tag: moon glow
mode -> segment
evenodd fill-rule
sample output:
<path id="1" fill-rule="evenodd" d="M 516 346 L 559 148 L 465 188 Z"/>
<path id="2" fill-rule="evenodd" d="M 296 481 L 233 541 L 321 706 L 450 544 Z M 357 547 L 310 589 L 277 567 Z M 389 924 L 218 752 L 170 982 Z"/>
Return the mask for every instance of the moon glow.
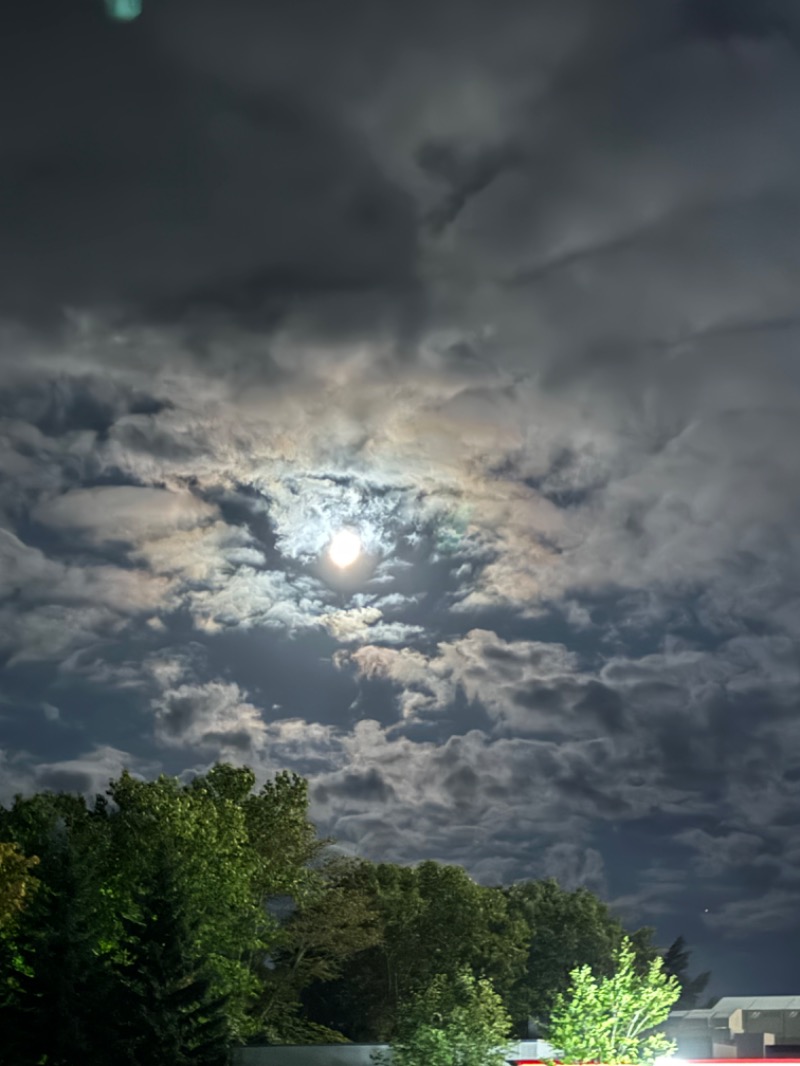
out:
<path id="1" fill-rule="evenodd" d="M 347 529 L 338 531 L 333 537 L 328 548 L 329 559 L 339 568 L 345 569 L 352 565 L 360 556 L 362 549 L 361 541 L 358 535 L 352 531 Z"/>

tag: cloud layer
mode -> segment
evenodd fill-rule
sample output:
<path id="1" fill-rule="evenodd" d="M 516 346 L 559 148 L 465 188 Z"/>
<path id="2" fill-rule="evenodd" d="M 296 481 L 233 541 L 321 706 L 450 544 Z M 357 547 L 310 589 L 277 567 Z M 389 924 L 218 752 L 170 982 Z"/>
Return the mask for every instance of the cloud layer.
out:
<path id="1" fill-rule="evenodd" d="M 132 26 L 111 25 L 87 1 L 68 19 L 54 2 L 48 24 L 19 9 L 0 45 L 5 115 L 2 155 L 12 194 L 0 207 L 0 635 L 6 780 L 14 787 L 97 787 L 121 765 L 186 773 L 220 757 L 251 762 L 263 775 L 287 764 L 310 776 L 317 818 L 346 846 L 375 858 L 459 860 L 484 881 L 551 875 L 605 892 L 632 921 L 655 920 L 664 939 L 684 931 L 719 972 L 721 991 L 742 992 L 747 951 L 796 925 L 800 759 L 797 644 L 800 633 L 798 311 L 798 19 L 788 3 L 652 2 L 582 2 L 469 2 L 260 5 L 163 0 Z M 366 552 L 350 571 L 337 571 L 324 554 L 333 533 L 357 528 Z M 790 961 L 768 962 L 765 947 L 756 992 L 786 991 Z"/>

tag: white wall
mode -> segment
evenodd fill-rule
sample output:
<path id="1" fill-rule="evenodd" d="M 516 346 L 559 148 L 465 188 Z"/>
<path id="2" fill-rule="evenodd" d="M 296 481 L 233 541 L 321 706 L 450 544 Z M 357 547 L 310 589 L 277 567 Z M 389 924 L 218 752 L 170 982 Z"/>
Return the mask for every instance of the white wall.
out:
<path id="1" fill-rule="evenodd" d="M 373 1066 L 373 1053 L 388 1050 L 385 1045 L 348 1044 L 344 1045 L 302 1045 L 268 1046 L 235 1049 L 233 1053 L 233 1066 Z M 554 1056 L 553 1049 L 543 1041 L 525 1041 L 511 1045 L 510 1059 L 534 1060 Z"/>
<path id="2" fill-rule="evenodd" d="M 384 1045 L 369 1045 L 348 1044 L 344 1045 L 301 1045 L 269 1046 L 234 1049 L 233 1062 L 234 1066 L 372 1066 L 374 1052 L 387 1050 Z"/>

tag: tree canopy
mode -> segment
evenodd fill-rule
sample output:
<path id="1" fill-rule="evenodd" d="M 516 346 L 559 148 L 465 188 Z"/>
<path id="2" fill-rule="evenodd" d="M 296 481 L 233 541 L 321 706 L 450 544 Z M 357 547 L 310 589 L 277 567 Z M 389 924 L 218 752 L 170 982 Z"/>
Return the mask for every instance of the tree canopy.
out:
<path id="1" fill-rule="evenodd" d="M 396 1037 L 392 1043 L 392 1066 L 505 1066 L 511 1020 L 502 1001 L 487 978 L 477 979 L 468 969 L 459 969 L 454 975 L 437 974 L 426 988 L 411 997 L 400 1009 Z"/>
<path id="2" fill-rule="evenodd" d="M 680 987 L 676 978 L 663 973 L 663 959 L 653 959 L 642 973 L 638 971 L 635 950 L 629 938 L 625 938 L 615 954 L 615 970 L 610 976 L 597 976 L 587 964 L 572 971 L 568 991 L 557 994 L 546 1030 L 547 1039 L 558 1052 L 559 1061 L 569 1063 L 633 1064 L 653 1061 L 657 1055 L 674 1051 L 674 1046 L 663 1033 L 655 1031 L 655 1027 L 663 1023 L 680 995 Z"/>
<path id="3" fill-rule="evenodd" d="M 36 856 L 26 857 L 15 843 L 7 842 L 0 842 L 0 928 L 8 924 L 23 908 L 38 884 L 38 881 L 32 872 L 39 860 Z"/>
<path id="4" fill-rule="evenodd" d="M 309 818 L 307 782 L 296 774 L 280 773 L 257 789 L 253 771 L 220 763 L 188 782 L 164 775 L 148 782 L 125 772 L 91 800 L 67 793 L 41 792 L 0 808 L 0 1065 L 97 1066 L 113 1059 L 137 1066 L 189 1056 L 213 1066 L 224 1043 L 268 1042 L 393 1041 L 406 1049 L 459 1047 L 458 1066 L 467 1066 L 481 1033 L 508 1035 L 508 1017 L 521 1037 L 531 1016 L 551 1025 L 566 1017 L 567 989 L 608 1006 L 623 981 L 644 979 L 660 963 L 647 928 L 627 934 L 605 904 L 586 889 L 568 892 L 552 881 L 529 881 L 508 888 L 478 885 L 462 867 L 427 861 L 413 867 L 334 857 Z M 690 1004 L 702 991 L 708 976 L 689 977 L 689 952 L 681 937 L 666 951 L 660 973 Z M 456 1038 L 456 1028 L 471 1033 L 469 1047 Z"/>
<path id="5" fill-rule="evenodd" d="M 597 974 L 610 974 L 614 968 L 615 955 L 625 934 L 623 926 L 602 900 L 585 888 L 569 891 L 562 888 L 553 880 L 523 882 L 505 890 L 509 913 L 524 924 L 523 942 L 526 946 L 524 967 L 510 989 L 508 1003 L 518 1032 L 524 1036 L 529 1014 L 544 1024 L 559 993 L 566 991 L 572 971 L 577 967 L 588 966 Z M 643 936 L 642 951 L 647 954 L 645 943 L 648 938 Z"/>
<path id="6" fill-rule="evenodd" d="M 336 980 L 312 986 L 304 998 L 311 1015 L 326 1025 L 340 1028 L 350 1039 L 384 1041 L 395 1035 L 401 1003 L 428 987 L 438 973 L 455 974 L 465 967 L 475 974 L 491 979 L 501 996 L 507 992 L 522 969 L 526 952 L 523 924 L 511 916 L 502 891 L 477 885 L 462 868 L 425 861 L 414 868 L 362 862 L 351 867 L 347 891 L 358 891 L 377 914 L 381 935 L 379 941 L 349 962 L 346 973 Z"/>
<path id="7" fill-rule="evenodd" d="M 188 784 L 166 775 L 148 783 L 125 773 L 111 783 L 107 793 L 88 804 L 82 797 L 46 792 L 15 800 L 10 808 L 0 810 L 0 836 L 9 855 L 38 856 L 37 876 L 41 886 L 0 945 L 0 1042 L 13 1049 L 15 1066 L 44 1061 L 50 1063 L 91 1062 L 91 1033 L 97 1033 L 98 988 L 117 988 L 134 945 L 133 929 L 148 936 L 152 891 L 167 869 L 173 898 L 180 901 L 181 949 L 187 971 L 200 966 L 210 1001 L 225 1000 L 226 1030 L 232 1040 L 243 1041 L 263 1030 L 264 993 L 269 957 L 281 946 L 281 924 L 265 905 L 270 898 L 301 889 L 313 875 L 308 863 L 321 844 L 308 818 L 306 782 L 292 774 L 280 774 L 256 793 L 251 771 L 219 765 Z"/>

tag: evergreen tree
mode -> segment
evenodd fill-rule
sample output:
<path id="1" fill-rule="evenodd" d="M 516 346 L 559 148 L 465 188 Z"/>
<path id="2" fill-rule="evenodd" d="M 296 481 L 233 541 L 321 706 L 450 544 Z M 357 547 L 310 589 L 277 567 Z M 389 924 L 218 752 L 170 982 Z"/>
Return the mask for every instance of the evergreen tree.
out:
<path id="1" fill-rule="evenodd" d="M 106 997 L 106 1023 L 103 1035 L 107 1060 L 131 1066 L 222 1066 L 228 1061 L 227 1051 L 230 1035 L 225 1000 L 211 997 L 209 979 L 200 961 L 193 956 L 192 949 L 197 940 L 184 906 L 185 896 L 173 865 L 168 856 L 162 853 L 155 864 L 151 884 L 139 894 L 139 917 L 125 920 L 126 936 L 121 960 L 112 965 Z"/>
<path id="2" fill-rule="evenodd" d="M 709 970 L 694 977 L 689 977 L 688 970 L 691 953 L 683 936 L 678 936 L 663 955 L 663 972 L 676 978 L 681 988 L 681 993 L 674 1009 L 681 1010 L 691 1009 L 697 1006 L 699 998 L 705 990 L 712 976 Z"/>
<path id="3" fill-rule="evenodd" d="M 37 867 L 38 889 L 15 923 L 12 934 L 0 939 L 0 1062 L 5 1066 L 24 1066 L 46 1062 L 50 1066 L 70 1066 L 78 1061 L 89 1066 L 94 1052 L 93 1034 L 96 1022 L 96 989 L 103 986 L 103 946 L 108 930 L 98 873 L 102 864 L 101 837 L 84 834 L 86 807 L 77 797 L 44 795 L 15 803 L 14 813 L 20 837 L 31 844 L 35 841 L 40 860 Z"/>
<path id="4" fill-rule="evenodd" d="M 188 939 L 187 956 L 203 960 L 203 979 L 210 982 L 209 999 L 226 999 L 232 1043 L 241 1043 L 265 1029 L 265 1004 L 274 985 L 268 963 L 290 944 L 266 903 L 279 894 L 307 900 L 315 876 L 308 866 L 321 845 L 307 815 L 307 785 L 297 774 L 279 774 L 254 794 L 255 778 L 251 771 L 222 764 L 188 784 L 166 776 L 147 783 L 124 773 L 109 785 L 109 800 L 99 796 L 89 805 L 80 796 L 43 792 L 0 808 L 0 1066 L 73 1063 L 89 1066 L 99 1041 L 94 1038 L 109 1010 L 97 1008 L 112 969 L 128 958 L 143 918 L 142 901 L 156 882 L 162 855 L 169 855 Z M 296 922 L 307 950 L 297 951 L 289 966 L 297 977 L 290 996 L 276 997 L 269 1022 L 280 1028 L 293 1023 L 298 1010 L 297 988 L 311 958 L 310 931 Z M 315 955 L 337 954 L 333 942 L 314 946 Z M 34 879 L 29 873 L 34 856 L 39 858 Z"/>

